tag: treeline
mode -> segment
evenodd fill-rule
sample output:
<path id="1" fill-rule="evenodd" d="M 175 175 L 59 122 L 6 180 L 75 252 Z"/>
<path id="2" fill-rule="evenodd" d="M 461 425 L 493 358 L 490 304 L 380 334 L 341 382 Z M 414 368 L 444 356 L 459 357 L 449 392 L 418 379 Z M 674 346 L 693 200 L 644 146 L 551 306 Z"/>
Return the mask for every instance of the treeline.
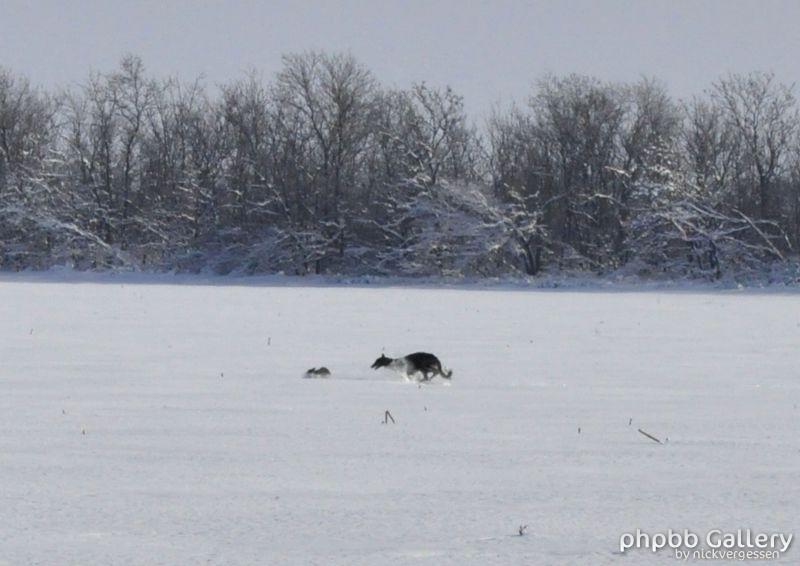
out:
<path id="1" fill-rule="evenodd" d="M 588 270 L 601 273 L 625 267 L 639 273 L 719 277 L 726 271 L 753 270 L 792 258 L 800 242 L 800 131 L 794 90 L 765 72 L 722 77 L 701 96 L 685 101 L 674 100 L 659 81 L 644 79 L 634 84 L 611 84 L 586 76 L 542 77 L 524 104 L 496 111 L 484 124 L 474 125 L 465 114 L 462 98 L 450 89 L 418 84 L 406 90 L 385 89 L 365 67 L 349 56 L 312 52 L 283 57 L 283 69 L 267 82 L 253 75 L 210 92 L 202 84 L 150 78 L 138 57 L 126 56 L 115 72 L 92 74 L 81 88 L 51 94 L 32 87 L 25 78 L 0 69 L 0 268 L 10 270 L 66 265 L 81 269 L 132 268 L 149 270 L 418 275 L 536 275 L 543 271 Z"/>

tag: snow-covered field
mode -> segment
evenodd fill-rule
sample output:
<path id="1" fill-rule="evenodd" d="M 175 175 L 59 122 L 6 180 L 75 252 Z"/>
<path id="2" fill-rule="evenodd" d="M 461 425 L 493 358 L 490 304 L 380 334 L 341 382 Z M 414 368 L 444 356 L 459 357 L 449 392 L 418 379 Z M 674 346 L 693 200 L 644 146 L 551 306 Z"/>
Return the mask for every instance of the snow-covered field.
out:
<path id="1" fill-rule="evenodd" d="M 0 564 L 254 564 L 385 565 L 408 564 L 626 564 L 675 562 L 671 552 L 617 551 L 621 533 L 688 528 L 700 534 L 712 529 L 794 532 L 800 522 L 800 295 L 744 292 L 583 292 L 331 286 L 177 285 L 113 281 L 61 283 L 0 277 Z M 455 372 L 452 383 L 415 384 L 369 366 L 379 354 L 400 355 L 419 350 L 435 352 Z M 334 371 L 331 379 L 301 379 L 304 370 L 322 364 Z M 638 427 L 666 441 L 660 446 L 637 433 Z M 796 543 L 782 562 L 800 562 Z M 397 423 L 382 424 L 387 409 Z"/>

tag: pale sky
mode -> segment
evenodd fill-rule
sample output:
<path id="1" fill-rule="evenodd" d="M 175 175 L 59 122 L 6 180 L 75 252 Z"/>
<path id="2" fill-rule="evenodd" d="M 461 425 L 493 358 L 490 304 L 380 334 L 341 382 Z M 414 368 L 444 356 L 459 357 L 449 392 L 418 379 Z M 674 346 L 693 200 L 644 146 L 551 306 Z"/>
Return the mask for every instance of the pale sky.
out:
<path id="1" fill-rule="evenodd" d="M 788 84 L 800 79 L 800 0 L 707 0 L 701 1 L 657 0 L 447 1 L 260 1 L 0 0 L 0 64 L 29 77 L 32 82 L 49 88 L 82 82 L 90 70 L 112 70 L 125 52 L 139 55 L 155 76 L 178 75 L 187 80 L 203 73 L 209 86 L 240 77 L 250 68 L 269 76 L 280 68 L 280 54 L 313 49 L 350 52 L 370 68 L 382 83 L 402 88 L 422 79 L 433 85 L 449 84 L 464 97 L 473 118 L 484 116 L 495 102 L 525 101 L 534 80 L 546 72 L 591 74 L 606 80 L 634 80 L 643 75 L 660 77 L 675 96 L 683 97 L 700 92 L 722 73 L 770 70 Z"/>

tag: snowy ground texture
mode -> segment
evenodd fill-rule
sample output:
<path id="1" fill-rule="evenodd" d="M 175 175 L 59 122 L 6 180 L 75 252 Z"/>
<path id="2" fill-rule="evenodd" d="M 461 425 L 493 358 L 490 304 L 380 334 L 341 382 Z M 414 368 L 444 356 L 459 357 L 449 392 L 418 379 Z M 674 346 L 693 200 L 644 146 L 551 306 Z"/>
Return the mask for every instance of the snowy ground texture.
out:
<path id="1" fill-rule="evenodd" d="M 321 565 L 604 564 L 674 563 L 671 552 L 617 554 L 623 532 L 749 528 L 761 532 L 794 532 L 800 523 L 800 296 L 792 293 L 737 291 L 545 291 L 379 287 L 167 284 L 84 278 L 72 283 L 0 276 L 0 564 L 317 564 Z M 451 386 L 438 382 L 420 386 L 368 367 L 379 354 L 399 355 L 419 350 L 435 352 L 455 372 Z M 334 371 L 331 379 L 301 379 L 304 370 L 322 364 Z M 639 427 L 669 442 L 661 446 L 636 433 Z M 800 549 L 796 542 L 782 562 L 798 564 Z M 388 408 L 397 423 L 381 424 Z M 514 536 L 522 524 L 529 524 L 526 536 Z"/>

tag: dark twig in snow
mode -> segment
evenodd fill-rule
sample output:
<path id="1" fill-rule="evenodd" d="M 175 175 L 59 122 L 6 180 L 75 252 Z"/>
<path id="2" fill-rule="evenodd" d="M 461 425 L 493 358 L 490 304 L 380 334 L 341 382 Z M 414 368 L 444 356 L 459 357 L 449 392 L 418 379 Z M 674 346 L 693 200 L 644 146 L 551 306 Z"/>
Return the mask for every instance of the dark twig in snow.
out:
<path id="1" fill-rule="evenodd" d="M 657 438 L 642 430 L 643 429 L 638 429 L 638 432 L 659 444 L 663 443 Z"/>

